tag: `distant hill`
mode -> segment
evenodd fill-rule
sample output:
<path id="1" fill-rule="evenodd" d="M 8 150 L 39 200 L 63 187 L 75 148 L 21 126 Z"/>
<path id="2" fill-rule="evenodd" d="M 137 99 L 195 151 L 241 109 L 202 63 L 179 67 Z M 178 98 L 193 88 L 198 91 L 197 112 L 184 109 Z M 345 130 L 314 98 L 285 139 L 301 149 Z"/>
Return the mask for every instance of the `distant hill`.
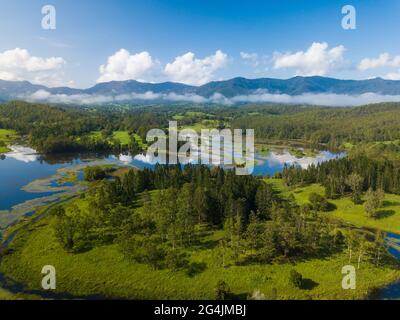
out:
<path id="1" fill-rule="evenodd" d="M 365 80 L 342 80 L 330 78 L 313 76 L 315 77 L 296 77 L 285 80 L 280 79 L 264 78 L 257 79 L 235 78 L 230 80 L 214 82 L 209 83 L 197 88 L 196 93 L 202 96 L 210 96 L 217 92 L 227 97 L 231 97 L 236 95 L 247 94 L 251 93 L 257 90 L 265 90 L 270 93 L 277 94 L 299 95 L 306 93 L 324 93 L 347 94 L 353 95 L 371 92 L 386 95 L 400 95 L 400 81 L 385 80 L 380 78 Z"/>
<path id="2" fill-rule="evenodd" d="M 366 80 L 342 80 L 331 78 L 315 76 L 311 77 L 295 77 L 288 79 L 261 78 L 257 79 L 235 78 L 223 81 L 214 81 L 201 86 L 192 86 L 179 83 L 168 82 L 160 83 L 144 83 L 133 80 L 123 81 L 115 81 L 97 84 L 91 88 L 85 89 L 77 89 L 65 87 L 50 88 L 42 85 L 36 85 L 26 81 L 8 81 L 0 80 L 0 100 L 23 99 L 40 90 L 46 91 L 52 94 L 73 95 L 78 95 L 82 94 L 91 95 L 113 96 L 130 94 L 151 92 L 160 94 L 195 95 L 207 98 L 212 96 L 217 93 L 229 98 L 240 95 L 244 95 L 253 94 L 259 92 L 267 92 L 273 94 L 299 95 L 307 93 L 328 93 L 354 95 L 366 93 L 373 93 L 385 95 L 400 95 L 400 81 L 388 80 L 377 78 Z"/>
<path id="3" fill-rule="evenodd" d="M 129 80 L 125 81 L 115 81 L 103 83 L 96 84 L 95 86 L 85 90 L 83 90 L 83 93 L 92 94 L 110 95 L 114 95 L 134 93 L 144 93 L 150 91 L 156 93 L 175 93 L 180 94 L 191 93 L 195 91 L 196 87 L 191 86 L 183 84 L 170 82 L 158 83 L 144 83 L 133 80 Z"/>

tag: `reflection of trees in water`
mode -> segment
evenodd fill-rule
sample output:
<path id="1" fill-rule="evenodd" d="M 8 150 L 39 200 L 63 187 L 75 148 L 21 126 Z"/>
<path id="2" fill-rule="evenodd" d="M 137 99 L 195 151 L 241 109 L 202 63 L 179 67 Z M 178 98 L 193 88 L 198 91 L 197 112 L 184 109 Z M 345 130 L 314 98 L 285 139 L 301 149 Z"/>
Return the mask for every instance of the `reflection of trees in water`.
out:
<path id="1" fill-rule="evenodd" d="M 0 155 L 0 160 L 5 160 L 6 158 L 7 157 L 3 154 Z"/>
<path id="2" fill-rule="evenodd" d="M 61 154 L 44 154 L 39 156 L 38 161 L 41 163 L 45 162 L 46 163 L 51 165 L 58 164 L 62 164 L 71 163 L 75 161 L 85 162 L 86 161 L 97 160 L 101 159 L 102 160 L 108 158 L 110 155 L 110 153 L 65 153 Z"/>

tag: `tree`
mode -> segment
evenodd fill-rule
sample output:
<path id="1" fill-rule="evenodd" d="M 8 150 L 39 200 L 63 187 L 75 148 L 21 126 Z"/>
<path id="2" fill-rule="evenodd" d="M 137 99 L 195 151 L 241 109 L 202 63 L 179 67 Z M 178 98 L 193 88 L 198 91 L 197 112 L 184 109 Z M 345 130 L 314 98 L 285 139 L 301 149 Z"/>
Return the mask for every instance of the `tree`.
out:
<path id="1" fill-rule="evenodd" d="M 289 284 L 294 287 L 297 288 L 301 289 L 303 285 L 303 278 L 302 274 L 293 269 L 290 271 L 289 278 Z"/>
<path id="2" fill-rule="evenodd" d="M 357 242 L 357 236 L 355 231 L 350 229 L 349 229 L 347 234 L 345 238 L 346 246 L 347 244 L 347 249 L 349 257 L 349 264 L 351 263 L 353 255 Z"/>
<path id="3" fill-rule="evenodd" d="M 374 258 L 374 263 L 378 266 L 379 266 L 382 256 L 384 253 L 386 249 L 385 246 L 385 239 L 384 234 L 381 230 L 377 230 L 374 242 L 373 242 L 371 247 L 372 251 L 372 254 Z"/>
<path id="4" fill-rule="evenodd" d="M 215 264 L 220 267 L 225 268 L 227 265 L 227 261 L 229 256 L 231 256 L 231 250 L 229 246 L 228 245 L 227 241 L 223 239 L 224 240 L 220 240 L 218 246 L 213 250 L 214 256 L 214 261 L 218 262 Z"/>
<path id="5" fill-rule="evenodd" d="M 161 269 L 163 266 L 165 261 L 166 253 L 164 248 L 157 237 L 153 236 L 143 238 L 134 236 L 129 238 L 129 237 L 120 239 L 119 244 L 119 248 L 122 253 L 127 260 L 133 261 L 138 263 L 142 263 L 150 265 L 154 269 Z"/>
<path id="6" fill-rule="evenodd" d="M 370 188 L 367 192 L 365 198 L 366 200 L 364 205 L 366 213 L 369 218 L 378 216 L 377 215 L 377 211 L 383 204 L 384 196 L 384 192 L 380 189 L 376 191 L 374 191 Z"/>
<path id="7" fill-rule="evenodd" d="M 341 247 L 345 242 L 345 238 L 342 232 L 341 231 L 341 230 L 336 229 L 334 232 L 334 244 L 339 247 Z"/>
<path id="8" fill-rule="evenodd" d="M 214 291 L 215 295 L 215 300 L 225 300 L 229 298 L 230 293 L 230 289 L 226 282 L 221 280 L 217 283 L 217 285 Z"/>
<path id="9" fill-rule="evenodd" d="M 260 222 L 257 215 L 253 212 L 252 212 L 249 217 L 249 221 L 245 235 L 247 242 L 248 247 L 252 250 L 256 250 L 260 248 L 262 245 L 262 235 L 264 231 L 264 227 L 263 223 Z"/>
<path id="10" fill-rule="evenodd" d="M 179 270 L 188 266 L 188 261 L 186 258 L 186 254 L 176 249 L 168 249 L 165 256 L 165 261 L 168 268 L 175 272 Z"/>
<path id="11" fill-rule="evenodd" d="M 76 230 L 76 226 L 74 222 L 76 222 L 70 217 L 65 215 L 63 216 L 58 216 L 57 221 L 54 227 L 56 237 L 64 249 L 68 251 L 72 250 L 74 246 L 75 242 L 75 238 L 74 238 Z"/>
<path id="12" fill-rule="evenodd" d="M 173 188 L 170 188 L 166 190 L 161 190 L 158 194 L 154 196 L 151 205 L 147 208 L 151 210 L 148 214 L 150 214 L 154 220 L 157 227 L 158 235 L 160 235 L 162 240 L 168 240 L 172 242 L 173 247 L 175 247 L 177 238 L 177 207 L 176 200 L 177 190 Z"/>
<path id="13" fill-rule="evenodd" d="M 326 188 L 325 193 L 326 191 L 326 196 L 329 198 L 336 198 L 343 195 L 345 191 L 345 183 L 344 179 L 341 175 L 337 174 L 329 174 L 326 179 L 324 184 Z"/>
<path id="14" fill-rule="evenodd" d="M 269 219 L 270 217 L 270 212 L 272 205 L 273 197 L 274 195 L 272 187 L 269 184 L 265 183 L 261 183 L 261 184 L 257 191 L 256 196 L 256 203 L 258 211 L 261 217 L 265 219 Z"/>
<path id="15" fill-rule="evenodd" d="M 226 230 L 230 248 L 231 248 L 234 262 L 237 263 L 239 260 L 240 255 L 242 251 L 242 219 L 240 215 L 241 214 L 236 214 L 236 215 L 228 217 L 226 220 L 225 225 Z"/>
<path id="16" fill-rule="evenodd" d="M 361 265 L 362 259 L 366 253 L 368 249 L 369 243 L 366 239 L 364 234 L 361 234 L 357 239 L 357 249 L 358 253 L 357 264 L 357 269 L 359 269 Z"/>
<path id="17" fill-rule="evenodd" d="M 178 236 L 180 239 L 182 245 L 186 239 L 189 245 L 193 236 L 196 222 L 195 210 L 194 210 L 192 198 L 193 192 L 193 188 L 192 184 L 185 184 L 180 190 L 178 194 L 177 201 L 177 214 Z"/>
<path id="18" fill-rule="evenodd" d="M 92 181 L 101 180 L 105 178 L 106 176 L 106 170 L 100 166 L 89 166 L 84 168 L 84 178 L 85 180 L 90 182 Z"/>
<path id="19" fill-rule="evenodd" d="M 199 224 L 206 221 L 208 214 L 209 207 L 208 206 L 208 199 L 207 194 L 203 187 L 199 186 L 195 189 L 195 191 L 193 197 L 193 203 L 194 211 L 197 215 L 197 219 Z"/>
<path id="20" fill-rule="evenodd" d="M 90 222 L 86 215 L 82 215 L 80 209 L 74 204 L 70 209 L 69 214 L 66 214 L 64 209 L 58 209 L 56 220 L 54 227 L 55 234 L 62 247 L 67 251 L 78 252 L 87 248 L 88 244 L 88 240 L 89 232 L 91 225 L 91 220 Z"/>
<path id="21" fill-rule="evenodd" d="M 312 192 L 309 196 L 309 200 L 311 204 L 313 210 L 318 211 L 328 211 L 329 209 L 329 204 L 325 197 L 322 196 L 314 192 Z"/>
<path id="22" fill-rule="evenodd" d="M 346 181 L 347 185 L 351 188 L 352 192 L 352 201 L 356 204 L 360 204 L 361 202 L 361 192 L 363 187 L 363 183 L 364 179 L 359 175 L 355 173 L 351 173 L 347 178 Z"/>

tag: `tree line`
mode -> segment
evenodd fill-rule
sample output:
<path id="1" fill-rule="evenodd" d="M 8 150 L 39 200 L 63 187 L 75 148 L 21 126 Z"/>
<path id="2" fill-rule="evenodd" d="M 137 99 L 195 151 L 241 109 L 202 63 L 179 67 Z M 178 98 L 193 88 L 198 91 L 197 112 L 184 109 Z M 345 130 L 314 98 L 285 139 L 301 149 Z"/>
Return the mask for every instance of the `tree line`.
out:
<path id="1" fill-rule="evenodd" d="M 19 101 L 0 104 L 0 128 L 16 130 L 22 136 L 27 137 L 29 144 L 38 151 L 45 154 L 58 153 L 85 152 L 111 152 L 115 153 L 128 152 L 136 153 L 142 150 L 135 138 L 134 134 L 139 134 L 143 139 L 150 128 L 162 128 L 167 125 L 166 114 L 161 115 L 156 112 L 145 112 L 141 113 L 137 110 L 132 110 L 126 113 L 99 109 L 72 109 L 40 104 L 35 104 Z M 128 131 L 130 135 L 130 142 L 124 145 L 112 136 L 113 131 Z M 92 132 L 101 132 L 94 138 Z"/>
<path id="2" fill-rule="evenodd" d="M 298 166 L 285 167 L 282 175 L 285 181 L 289 185 L 305 185 L 313 183 L 319 183 L 326 187 L 326 196 L 330 198 L 340 197 L 348 193 L 352 193 L 353 199 L 356 203 L 361 193 L 369 189 L 382 191 L 395 194 L 400 194 L 400 167 L 396 162 L 387 160 L 382 161 L 371 159 L 366 156 L 360 155 L 355 157 L 347 157 L 340 159 L 336 159 L 321 163 L 317 165 L 310 165 L 307 169 L 303 169 Z"/>

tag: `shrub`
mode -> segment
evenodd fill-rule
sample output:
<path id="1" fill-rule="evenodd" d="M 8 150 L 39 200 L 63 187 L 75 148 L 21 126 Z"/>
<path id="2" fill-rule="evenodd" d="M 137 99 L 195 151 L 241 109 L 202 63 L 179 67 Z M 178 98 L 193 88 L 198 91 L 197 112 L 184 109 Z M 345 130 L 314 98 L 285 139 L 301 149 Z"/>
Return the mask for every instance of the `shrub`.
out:
<path id="1" fill-rule="evenodd" d="M 167 267 L 173 271 L 177 271 L 181 269 L 186 268 L 189 264 L 187 259 L 186 258 L 187 255 L 177 249 L 169 249 L 166 253 L 165 260 Z"/>
<path id="2" fill-rule="evenodd" d="M 294 287 L 301 289 L 303 284 L 303 277 L 300 273 L 293 269 L 290 271 L 289 280 L 289 284 L 293 286 Z"/>
<path id="3" fill-rule="evenodd" d="M 92 181 L 101 180 L 105 178 L 106 176 L 106 170 L 103 168 L 99 166 L 89 166 L 84 169 L 84 178 L 85 180 L 90 182 Z"/>
<path id="4" fill-rule="evenodd" d="M 215 289 L 215 300 L 225 300 L 229 298 L 230 293 L 230 289 L 226 282 L 220 280 L 218 283 L 216 288 Z"/>
<path id="5" fill-rule="evenodd" d="M 329 211 L 330 207 L 328 202 L 325 197 L 324 197 L 314 192 L 309 195 L 309 200 L 311 204 L 312 209 L 318 211 Z"/>

